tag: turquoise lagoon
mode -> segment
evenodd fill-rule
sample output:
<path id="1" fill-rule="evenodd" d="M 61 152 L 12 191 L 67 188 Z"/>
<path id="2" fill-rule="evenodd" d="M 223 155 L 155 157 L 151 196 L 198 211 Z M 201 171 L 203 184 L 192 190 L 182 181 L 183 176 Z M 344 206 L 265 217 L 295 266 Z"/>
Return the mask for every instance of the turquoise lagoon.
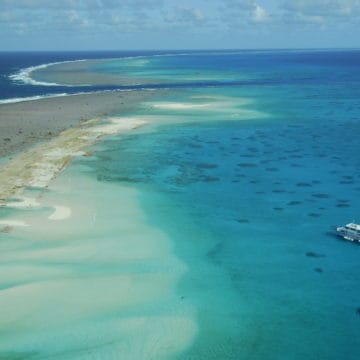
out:
<path id="1" fill-rule="evenodd" d="M 358 52 L 277 52 L 222 55 L 223 71 L 214 55 L 149 58 L 136 64 L 136 77 L 157 79 L 160 84 L 168 76 L 161 71 L 174 69 L 173 83 L 182 78 L 177 64 L 182 64 L 186 74 L 206 70 L 193 85 L 170 90 L 142 104 L 126 117 L 146 120 L 148 125 L 126 133 L 111 136 L 93 146 L 94 154 L 89 157 L 79 157 L 41 194 L 29 189 L 25 195 L 37 198 L 38 205 L 32 209 L 0 209 L 3 217 L 23 222 L 30 226 L 16 228 L 11 234 L 1 234 L 0 359 L 286 359 L 359 359 L 360 349 L 357 333 L 360 325 L 359 247 L 334 237 L 334 226 L 354 220 L 360 212 L 360 146 Z M 237 74 L 242 80 L 216 84 L 224 72 Z M 116 61 L 112 60 L 110 69 L 107 61 L 95 71 L 116 71 Z"/>

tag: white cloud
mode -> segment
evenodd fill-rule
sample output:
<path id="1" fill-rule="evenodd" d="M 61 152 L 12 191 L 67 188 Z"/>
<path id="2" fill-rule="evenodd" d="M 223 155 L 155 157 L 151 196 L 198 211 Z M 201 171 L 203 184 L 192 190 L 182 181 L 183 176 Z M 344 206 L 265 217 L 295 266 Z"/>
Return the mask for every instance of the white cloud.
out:
<path id="1" fill-rule="evenodd" d="M 335 17 L 343 17 L 348 18 L 360 14 L 360 0 L 288 0 L 284 3 L 283 8 L 287 11 L 307 17 L 315 17 L 319 16 L 324 18 Z"/>
<path id="2" fill-rule="evenodd" d="M 224 0 L 223 15 L 223 20 L 238 23 L 262 23 L 266 22 L 271 19 L 269 12 L 265 8 L 265 7 L 253 0 Z"/>
<path id="3" fill-rule="evenodd" d="M 178 14 L 177 17 L 185 22 L 196 22 L 194 23 L 200 22 L 204 20 L 204 16 L 201 10 L 197 8 L 181 7 L 180 6 L 177 10 Z"/>
<path id="4" fill-rule="evenodd" d="M 255 22 L 260 23 L 268 21 L 270 17 L 269 16 L 268 12 L 262 7 L 256 4 L 255 3 L 255 7 L 252 12 L 252 20 Z"/>

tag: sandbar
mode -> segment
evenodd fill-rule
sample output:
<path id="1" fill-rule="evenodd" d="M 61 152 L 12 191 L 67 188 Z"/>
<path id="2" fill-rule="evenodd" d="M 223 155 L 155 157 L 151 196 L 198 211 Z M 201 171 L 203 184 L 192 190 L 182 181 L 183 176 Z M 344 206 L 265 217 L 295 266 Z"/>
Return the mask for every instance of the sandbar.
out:
<path id="1" fill-rule="evenodd" d="M 97 71 L 97 66 L 110 65 L 114 61 L 121 64 L 122 61 L 125 67 L 128 59 L 124 58 L 125 59 L 114 59 L 92 60 L 68 62 L 53 64 L 46 67 L 42 67 L 31 72 L 31 78 L 42 83 L 57 84 L 68 86 L 76 86 L 97 85 L 103 86 L 108 85 L 115 85 L 126 86 L 144 84 L 154 84 L 159 82 L 154 79 L 135 76 L 131 76 L 128 71 L 111 71 L 107 73 L 103 71 Z"/>
<path id="2" fill-rule="evenodd" d="M 37 100 L 6 104 L 0 104 L 0 158 L 8 156 L 21 151 L 41 141 L 48 140 L 56 136 L 66 129 L 79 126 L 85 120 L 98 117 L 104 117 L 123 113 L 129 111 L 133 108 L 140 102 L 151 97 L 153 91 L 116 91 L 74 95 L 50 98 L 45 98 Z"/>

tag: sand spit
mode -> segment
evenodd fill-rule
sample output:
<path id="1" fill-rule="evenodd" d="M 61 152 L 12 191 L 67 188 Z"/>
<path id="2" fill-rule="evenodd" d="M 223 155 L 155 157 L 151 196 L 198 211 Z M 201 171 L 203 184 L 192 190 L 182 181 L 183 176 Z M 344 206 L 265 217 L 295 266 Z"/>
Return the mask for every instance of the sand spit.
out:
<path id="1" fill-rule="evenodd" d="M 157 102 L 159 103 L 154 103 L 151 105 L 155 108 L 165 109 L 178 110 L 184 110 L 188 109 L 190 110 L 202 108 L 208 108 L 212 106 L 212 104 L 210 103 L 190 103 L 170 102 Z"/>
<path id="2" fill-rule="evenodd" d="M 70 217 L 72 212 L 71 208 L 64 206 L 55 205 L 54 207 L 55 211 L 47 218 L 50 220 L 56 220 L 54 221 L 64 220 Z"/>
<path id="3" fill-rule="evenodd" d="M 71 61 L 40 67 L 31 71 L 31 76 L 30 80 L 33 82 L 40 82 L 48 85 L 55 84 L 61 84 L 65 86 L 83 86 L 90 83 L 93 86 L 114 86 L 150 84 L 158 83 L 157 79 L 144 78 L 136 76 L 137 74 L 132 75 L 128 70 L 129 61 L 131 61 L 130 65 L 139 67 L 142 64 L 137 60 L 132 61 L 129 59 L 124 58 L 122 59 L 104 59 L 100 60 L 92 59 L 88 59 L 85 61 Z M 119 67 L 123 66 L 128 71 L 113 72 L 110 73 L 94 71 L 94 67 L 102 66 L 108 64 L 110 65 L 115 62 Z"/>
<path id="4" fill-rule="evenodd" d="M 7 206 L 6 199 L 12 197 L 18 197 L 25 187 L 44 188 L 48 186 L 50 181 L 56 177 L 67 164 L 71 161 L 73 157 L 86 154 L 83 149 L 95 143 L 104 136 L 113 134 L 137 128 L 145 124 L 144 120 L 137 118 L 113 117 L 103 121 L 96 119 L 90 120 L 83 123 L 80 127 L 71 129 L 64 131 L 57 137 L 45 143 L 40 144 L 25 152 L 20 154 L 0 167 L 1 176 L 0 191 L 0 205 Z"/>
<path id="5" fill-rule="evenodd" d="M 133 108 L 140 102 L 151 97 L 153 95 L 151 91 L 140 91 L 117 91 L 66 96 L 45 98 L 37 100 L 5 104 L 0 104 L 0 158 L 6 156 L 22 151 L 39 142 L 53 138 L 63 131 L 72 127 L 77 127 L 84 121 L 88 119 L 100 117 L 106 117 L 116 114 L 120 114 Z"/>
<path id="6" fill-rule="evenodd" d="M 25 222 L 21 220 L 0 220 L 0 226 L 11 227 L 15 227 L 19 226 L 20 227 L 25 227 L 29 225 Z"/>

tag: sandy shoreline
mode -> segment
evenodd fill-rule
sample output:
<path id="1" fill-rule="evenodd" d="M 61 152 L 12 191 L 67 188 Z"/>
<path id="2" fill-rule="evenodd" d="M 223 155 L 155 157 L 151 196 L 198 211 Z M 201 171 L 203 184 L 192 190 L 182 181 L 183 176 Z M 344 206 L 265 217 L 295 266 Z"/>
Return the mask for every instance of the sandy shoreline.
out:
<path id="1" fill-rule="evenodd" d="M 104 136 L 131 130 L 143 125 L 147 122 L 137 117 L 126 117 L 126 113 L 154 95 L 153 91 L 110 92 L 74 95 L 58 98 L 48 98 L 20 103 L 0 105 L 0 160 L 4 160 L 0 167 L 0 206 L 6 206 L 7 200 L 12 197 L 19 197 L 27 187 L 36 188 L 46 188 L 49 184 L 75 156 L 86 155 L 85 149 L 98 141 Z"/>
<path id="2" fill-rule="evenodd" d="M 140 91 L 119 91 L 76 95 L 72 95 L 61 97 L 47 98 L 31 101 L 8 104 L 0 104 L 0 158 L 6 157 L 22 151 L 39 142 L 53 138 L 63 131 L 72 127 L 76 127 L 86 120 L 99 117 L 104 117 L 121 114 L 132 109 L 140 102 L 149 98 L 154 94 L 150 91 Z"/>

